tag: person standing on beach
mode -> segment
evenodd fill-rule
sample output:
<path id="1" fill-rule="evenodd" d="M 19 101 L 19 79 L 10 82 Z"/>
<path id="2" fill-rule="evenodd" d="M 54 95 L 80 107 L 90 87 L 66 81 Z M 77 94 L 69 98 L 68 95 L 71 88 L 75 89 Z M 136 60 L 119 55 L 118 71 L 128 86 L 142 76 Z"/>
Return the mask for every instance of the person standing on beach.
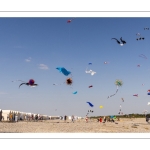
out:
<path id="1" fill-rule="evenodd" d="M 65 123 L 66 122 L 67 116 L 65 114 L 64 119 Z"/>
<path id="2" fill-rule="evenodd" d="M 85 117 L 86 123 L 88 123 L 88 118 L 86 114 L 86 119 Z"/>
<path id="3" fill-rule="evenodd" d="M 2 119 L 2 109 L 0 112 L 0 122 Z"/>
<path id="4" fill-rule="evenodd" d="M 74 116 L 72 114 L 72 121 L 74 124 Z"/>
<path id="5" fill-rule="evenodd" d="M 100 120 L 100 124 L 102 122 L 102 118 L 100 116 L 99 122 Z"/>

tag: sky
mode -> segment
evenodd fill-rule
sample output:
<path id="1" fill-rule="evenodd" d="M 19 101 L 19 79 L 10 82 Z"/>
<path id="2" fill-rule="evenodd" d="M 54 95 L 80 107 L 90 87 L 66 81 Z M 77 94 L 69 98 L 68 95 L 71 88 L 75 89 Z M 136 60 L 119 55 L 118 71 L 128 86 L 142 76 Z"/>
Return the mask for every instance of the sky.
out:
<path id="1" fill-rule="evenodd" d="M 143 113 L 144 109 L 150 111 L 150 106 L 146 105 L 150 100 L 150 95 L 147 95 L 147 92 L 150 88 L 150 69 L 149 65 L 150 61 L 150 41 L 150 30 L 144 30 L 145 27 L 150 27 L 150 18 L 115 18 L 111 17 L 105 18 L 94 18 L 85 17 L 67 18 L 63 17 L 57 18 L 53 17 L 49 18 L 0 18 L 0 52 L 1 50 L 0 61 L 1 75 L 0 82 L 0 109 L 5 110 L 13 110 L 25 112 L 29 112 L 52 116 L 59 115 L 68 115 L 85 116 L 88 110 L 92 110 L 95 111 L 88 116 L 114 115 L 118 115 L 120 104 L 123 114 L 138 113 Z M 27 82 L 33 78 L 38 86 L 33 88 L 26 85 L 19 86 L 22 82 L 15 80 L 21 80 Z M 65 76 L 56 69 L 58 67 L 63 67 L 72 72 L 71 75 Z M 115 82 L 117 79 L 122 80 L 123 84 L 118 90 L 116 95 L 107 99 L 107 97 L 117 92 Z M 112 38 L 120 39 L 120 37 L 127 42 L 125 45 L 121 46 Z M 69 86 L 64 83 L 68 77 L 73 78 L 73 85 Z M 89 74 L 85 73 L 86 68 L 91 69 L 97 73 L 92 76 Z M 142 37 L 145 37 L 145 40 L 136 41 L 137 33 L 140 33 Z M 91 107 L 85 102 L 91 102 L 95 107 Z M 147 58 L 147 59 L 139 57 L 140 54 L 144 54 Z M 89 84 L 94 86 L 92 88 L 88 88 Z M 73 19 L 71 23 L 66 22 L 71 19 Z M 138 94 L 138 97 L 134 97 L 133 94 Z M 108 64 L 104 64 L 105 60 L 109 62 Z M 73 94 L 74 90 L 78 92 L 77 94 Z M 62 85 L 55 86 L 54 84 L 60 84 Z M 98 107 L 102 105 L 102 110 Z M 92 65 L 88 65 L 88 63 L 92 63 Z M 140 67 L 136 66 L 140 63 Z M 123 98 L 124 102 L 120 99 Z"/>

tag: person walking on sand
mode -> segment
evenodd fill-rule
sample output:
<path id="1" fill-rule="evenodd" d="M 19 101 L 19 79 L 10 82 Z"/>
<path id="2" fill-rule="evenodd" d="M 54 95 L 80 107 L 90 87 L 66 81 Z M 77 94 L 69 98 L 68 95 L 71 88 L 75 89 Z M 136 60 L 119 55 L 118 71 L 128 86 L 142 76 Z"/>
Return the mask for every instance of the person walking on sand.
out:
<path id="1" fill-rule="evenodd" d="M 74 122 L 74 116 L 72 114 L 72 119 L 71 117 L 73 124 Z"/>
<path id="2" fill-rule="evenodd" d="M 65 123 L 66 122 L 67 116 L 65 114 L 64 119 Z"/>
<path id="3" fill-rule="evenodd" d="M 88 123 L 88 118 L 86 114 L 86 119 L 85 117 L 86 123 Z"/>
<path id="4" fill-rule="evenodd" d="M 102 118 L 100 116 L 99 122 L 100 120 L 100 124 L 102 122 Z"/>
<path id="5" fill-rule="evenodd" d="M 104 124 L 106 122 L 106 118 L 105 115 L 103 121 L 104 119 Z"/>

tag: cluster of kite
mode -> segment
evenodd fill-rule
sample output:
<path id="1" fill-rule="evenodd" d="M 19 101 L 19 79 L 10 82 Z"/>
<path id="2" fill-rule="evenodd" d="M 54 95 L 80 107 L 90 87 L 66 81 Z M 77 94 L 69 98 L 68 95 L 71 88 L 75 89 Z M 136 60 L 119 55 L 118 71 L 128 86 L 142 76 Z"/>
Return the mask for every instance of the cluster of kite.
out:
<path id="1" fill-rule="evenodd" d="M 139 37 L 136 38 L 136 40 L 144 40 L 145 38 L 140 36 L 142 35 L 139 33 L 135 34 Z"/>
<path id="2" fill-rule="evenodd" d="M 21 80 L 16 80 L 22 82 L 19 86 L 20 89 L 20 86 L 24 84 L 28 86 L 35 87 L 39 85 L 37 83 L 36 85 L 34 79 L 31 79 L 27 82 L 25 82 Z M 107 99 L 111 97 L 116 95 L 118 91 L 119 87 L 121 87 L 123 84 L 122 80 L 116 80 L 115 82 L 116 88 L 116 92 L 113 94 L 107 97 Z M 63 67 L 57 67 L 56 69 L 61 73 L 66 76 L 67 76 L 71 75 L 71 71 L 69 71 Z M 90 62 L 86 68 L 85 73 L 90 74 L 92 76 L 96 74 L 96 72 L 92 70 L 90 66 L 93 64 Z M 127 43 L 126 41 L 122 39 L 122 38 L 121 36 L 120 41 L 118 39 L 114 38 L 111 39 L 117 40 L 116 41 L 120 46 L 122 46 Z M 73 83 L 73 79 L 70 77 L 66 78 L 66 79 L 64 83 L 66 83 L 68 85 L 72 85 Z M 138 41 L 139 40 L 144 40 L 145 38 L 140 35 L 142 34 L 138 33 L 135 35 L 137 36 L 136 40 Z M 118 115 L 119 114 L 123 114 L 121 107 L 122 108 L 121 104 L 120 103 L 120 107 Z M 138 56 L 145 59 L 147 59 L 147 57 L 143 54 L 142 54 Z M 94 105 L 90 102 L 86 102 L 90 107 L 94 107 Z M 71 23 L 74 19 L 75 18 L 68 20 L 67 19 L 67 23 Z M 88 110 L 88 111 L 87 115 L 94 112 L 93 110 Z M 108 64 L 110 62 L 106 61 L 105 60 L 104 64 Z M 79 92 L 75 91 L 73 92 L 72 93 L 72 94 L 76 94 Z M 148 92 L 147 95 L 150 95 L 150 90 L 146 91 Z M 144 30 L 149 30 L 149 28 L 145 27 Z M 87 86 L 90 88 L 91 88 L 94 86 L 92 85 Z M 53 85 L 62 85 L 60 84 L 54 83 Z M 138 97 L 138 94 L 137 94 L 132 95 Z M 139 67 L 142 65 L 138 64 L 137 67 Z M 123 97 L 122 99 L 121 97 L 122 101 L 123 103 L 124 101 Z M 101 106 L 98 107 L 103 108 L 102 104 Z M 150 105 L 150 102 L 147 104 Z M 14 82 L 13 80 L 12 82 Z M 89 68 L 90 67 L 90 70 Z"/>
<path id="3" fill-rule="evenodd" d="M 88 70 L 88 66 L 85 71 L 86 73 L 90 73 L 92 76 L 97 72 L 94 72 L 94 71 L 90 69 L 91 70 Z M 92 65 L 92 63 L 87 64 L 90 65 Z"/>
<path id="4" fill-rule="evenodd" d="M 149 30 L 149 28 L 147 27 L 145 27 L 144 30 Z"/>

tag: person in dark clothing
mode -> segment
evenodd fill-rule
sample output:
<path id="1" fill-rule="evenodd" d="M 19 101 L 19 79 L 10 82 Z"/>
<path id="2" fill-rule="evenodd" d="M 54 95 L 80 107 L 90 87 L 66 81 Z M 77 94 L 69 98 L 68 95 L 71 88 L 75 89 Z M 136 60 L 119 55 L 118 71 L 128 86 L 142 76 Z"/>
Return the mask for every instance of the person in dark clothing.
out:
<path id="1" fill-rule="evenodd" d="M 66 122 L 67 116 L 65 114 L 64 119 L 65 123 Z"/>

